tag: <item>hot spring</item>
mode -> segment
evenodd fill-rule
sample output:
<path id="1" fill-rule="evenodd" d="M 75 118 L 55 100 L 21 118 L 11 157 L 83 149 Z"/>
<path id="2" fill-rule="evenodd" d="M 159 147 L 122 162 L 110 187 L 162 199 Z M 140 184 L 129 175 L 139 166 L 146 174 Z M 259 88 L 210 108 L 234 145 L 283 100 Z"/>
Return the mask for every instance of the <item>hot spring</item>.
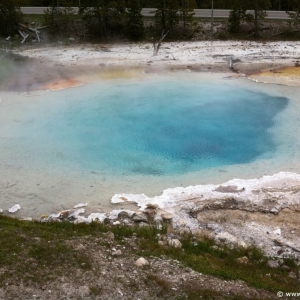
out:
<path id="1" fill-rule="evenodd" d="M 20 214 L 37 217 L 42 213 L 54 212 L 71 207 L 80 202 L 87 202 L 92 209 L 105 211 L 111 207 L 110 200 L 115 193 L 144 193 L 149 196 L 159 195 L 164 188 L 209 183 L 220 183 L 233 178 L 252 178 L 281 171 L 299 171 L 299 138 L 297 134 L 300 124 L 298 112 L 300 108 L 297 99 L 298 88 L 259 84 L 245 79 L 225 80 L 218 74 L 197 74 L 179 72 L 163 75 L 143 74 L 139 78 L 103 80 L 80 87 L 55 92 L 37 93 L 31 97 L 14 93 L 1 93 L 2 102 L 0 106 L 0 143 L 1 197 L 0 208 L 6 209 L 18 202 L 22 208 Z"/>

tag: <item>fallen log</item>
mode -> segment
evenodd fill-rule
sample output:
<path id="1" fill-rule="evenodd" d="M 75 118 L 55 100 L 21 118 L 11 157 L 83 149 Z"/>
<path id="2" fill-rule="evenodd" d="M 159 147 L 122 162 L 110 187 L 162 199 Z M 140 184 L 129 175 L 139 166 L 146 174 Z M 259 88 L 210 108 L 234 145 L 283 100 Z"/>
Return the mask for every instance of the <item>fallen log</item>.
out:
<path id="1" fill-rule="evenodd" d="M 37 38 L 38 42 L 41 42 L 40 31 L 38 30 L 45 28 L 49 26 L 44 26 L 33 28 L 28 26 L 21 23 L 19 23 L 20 28 L 21 27 L 23 27 L 27 30 L 34 32 Z M 26 38 L 25 37 L 24 31 L 23 33 L 19 28 L 19 32 L 20 34 L 23 38 L 23 39 L 25 38 L 21 43 L 25 43 L 23 42 L 28 38 L 29 34 L 27 34 Z"/>
<path id="2" fill-rule="evenodd" d="M 35 31 L 38 41 L 39 43 L 40 41 L 39 32 L 36 28 L 34 31 Z"/>
<path id="3" fill-rule="evenodd" d="M 29 36 L 29 34 L 26 34 L 19 29 L 18 30 L 19 33 L 23 39 L 21 42 L 22 43 L 24 43 Z"/>
<path id="4" fill-rule="evenodd" d="M 25 35 L 19 28 L 18 31 L 22 38 L 26 37 L 25 36 Z"/>

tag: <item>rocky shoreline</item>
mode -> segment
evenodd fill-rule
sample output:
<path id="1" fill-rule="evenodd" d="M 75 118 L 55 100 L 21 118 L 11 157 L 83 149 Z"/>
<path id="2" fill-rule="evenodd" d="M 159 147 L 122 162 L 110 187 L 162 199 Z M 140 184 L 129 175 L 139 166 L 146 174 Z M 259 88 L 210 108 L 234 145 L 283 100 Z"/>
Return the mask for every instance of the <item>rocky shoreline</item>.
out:
<path id="1" fill-rule="evenodd" d="M 107 213 L 97 212 L 86 214 L 87 203 L 81 203 L 68 210 L 61 211 L 55 214 L 41 216 L 41 222 L 58 222 L 67 221 L 75 224 L 97 222 L 113 226 L 123 225 L 132 226 L 155 226 L 160 229 L 164 224 L 168 226 L 175 232 L 180 235 L 191 233 L 196 236 L 203 235 L 213 238 L 217 243 L 246 248 L 253 245 L 262 249 L 268 256 L 276 258 L 279 262 L 283 257 L 292 257 L 300 263 L 300 226 L 299 222 L 300 212 L 300 175 L 293 173 L 281 172 L 272 176 L 265 176 L 259 179 L 247 180 L 234 179 L 221 185 L 206 185 L 181 188 L 167 189 L 159 196 L 150 198 L 144 195 L 119 194 L 112 197 L 112 203 L 122 203 L 133 202 L 138 206 L 136 210 L 123 209 L 113 210 Z M 21 207 L 17 204 L 10 208 L 9 212 L 14 213 Z"/>

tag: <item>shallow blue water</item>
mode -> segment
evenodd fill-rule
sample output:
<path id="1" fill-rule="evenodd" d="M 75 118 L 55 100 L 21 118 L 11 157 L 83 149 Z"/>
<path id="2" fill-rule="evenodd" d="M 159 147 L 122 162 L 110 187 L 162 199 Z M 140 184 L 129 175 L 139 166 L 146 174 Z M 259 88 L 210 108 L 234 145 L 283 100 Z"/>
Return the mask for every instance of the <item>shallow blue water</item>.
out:
<path id="1" fill-rule="evenodd" d="M 145 175 L 175 175 L 209 168 L 248 163 L 276 150 L 270 130 L 274 124 L 274 117 L 288 105 L 287 98 L 272 96 L 237 87 L 221 79 L 213 82 L 184 79 L 178 80 L 169 78 L 159 80 L 133 81 L 107 81 L 76 89 L 47 93 L 42 100 L 32 100 L 28 98 L 12 108 L 13 103 L 7 103 L 3 108 L 2 113 L 9 112 L 6 122 L 0 129 L 1 145 L 0 160 L 26 168 L 61 170 L 83 170 L 122 175 L 140 174 Z"/>

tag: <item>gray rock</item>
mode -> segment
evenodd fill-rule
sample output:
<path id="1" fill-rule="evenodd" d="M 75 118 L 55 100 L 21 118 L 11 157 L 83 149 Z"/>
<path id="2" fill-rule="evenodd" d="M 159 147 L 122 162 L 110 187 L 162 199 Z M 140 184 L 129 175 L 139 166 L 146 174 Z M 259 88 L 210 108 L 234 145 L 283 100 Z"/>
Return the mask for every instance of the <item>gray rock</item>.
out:
<path id="1" fill-rule="evenodd" d="M 178 239 L 181 237 L 172 233 L 167 233 L 166 236 L 167 239 Z"/>
<path id="2" fill-rule="evenodd" d="M 86 249 L 86 247 L 84 245 L 80 244 L 75 248 L 75 250 L 80 251 L 85 251 Z"/>
<path id="3" fill-rule="evenodd" d="M 144 210 L 144 213 L 148 215 L 149 217 L 154 218 L 156 214 L 156 210 L 155 209 L 147 208 Z"/>
<path id="4" fill-rule="evenodd" d="M 227 232 L 222 232 L 216 235 L 216 239 L 220 240 L 221 242 L 230 243 L 237 243 L 237 238 L 229 233 Z"/>
<path id="5" fill-rule="evenodd" d="M 282 229 L 278 228 L 277 229 L 273 231 L 273 234 L 277 235 L 281 235 L 281 230 Z"/>
<path id="6" fill-rule="evenodd" d="M 89 296 L 90 292 L 90 290 L 88 286 L 80 286 L 78 289 L 77 293 L 78 291 L 78 293 L 81 297 L 85 297 Z"/>
<path id="7" fill-rule="evenodd" d="M 117 250 L 112 252 L 112 256 L 121 256 L 122 254 L 121 250 Z"/>
<path id="8" fill-rule="evenodd" d="M 149 263 L 145 258 L 141 257 L 140 258 L 136 260 L 135 265 L 138 267 L 143 267 L 149 265 Z"/>
<path id="9" fill-rule="evenodd" d="M 132 220 L 136 222 L 145 222 L 147 223 L 148 221 L 146 216 L 142 213 L 136 213 L 132 216 Z"/>
<path id="10" fill-rule="evenodd" d="M 276 246 L 285 246 L 286 245 L 284 240 L 282 239 L 274 239 L 273 241 Z"/>
<path id="11" fill-rule="evenodd" d="M 108 231 L 105 235 L 106 238 L 110 240 L 114 240 L 115 238 L 114 233 L 113 233 L 109 231 L 109 233 Z"/>
<path id="12" fill-rule="evenodd" d="M 76 210 L 71 212 L 68 216 L 69 219 L 77 219 L 80 213 L 81 214 L 85 212 L 85 209 L 84 208 L 80 208 Z"/>
<path id="13" fill-rule="evenodd" d="M 113 222 L 113 225 L 120 225 L 121 224 L 120 221 L 117 221 Z"/>
<path id="14" fill-rule="evenodd" d="M 13 213 L 14 213 L 21 209 L 21 208 L 19 204 L 16 204 L 14 205 L 10 208 L 9 208 L 8 212 Z"/>
<path id="15" fill-rule="evenodd" d="M 147 203 L 149 204 L 146 204 L 146 206 L 148 209 L 152 209 L 155 210 L 160 206 L 156 204 Z"/>
<path id="16" fill-rule="evenodd" d="M 105 223 L 103 224 L 110 224 L 111 223 L 111 219 L 107 217 L 106 217 L 103 222 Z"/>
<path id="17" fill-rule="evenodd" d="M 274 207 L 274 208 L 271 209 L 270 212 L 276 215 L 279 213 L 279 209 Z"/>
<path id="18" fill-rule="evenodd" d="M 121 211 L 118 215 L 118 219 L 127 219 L 131 217 L 129 215 L 128 212 L 125 211 Z"/>
<path id="19" fill-rule="evenodd" d="M 163 220 L 168 221 L 172 220 L 173 216 L 172 214 L 168 213 L 162 213 L 161 216 L 163 219 Z"/>
<path id="20" fill-rule="evenodd" d="M 161 246 L 166 246 L 166 242 L 164 241 L 158 241 L 158 245 Z"/>
<path id="21" fill-rule="evenodd" d="M 244 241 L 240 240 L 239 240 L 237 244 L 239 245 L 237 246 L 244 248 L 244 249 L 248 248 L 248 246 Z"/>
<path id="22" fill-rule="evenodd" d="M 294 272 L 290 272 L 288 276 L 289 278 L 296 279 L 297 277 L 297 276 Z"/>
<path id="23" fill-rule="evenodd" d="M 241 264 L 248 264 L 249 260 L 248 257 L 244 256 L 242 257 L 240 257 L 236 259 L 237 262 Z"/>
<path id="24" fill-rule="evenodd" d="M 245 190 L 245 188 L 238 189 L 238 187 L 236 186 L 223 186 L 221 185 L 217 187 L 214 191 L 216 191 L 222 193 L 237 193 L 244 192 Z"/>
<path id="25" fill-rule="evenodd" d="M 278 262 L 273 260 L 268 260 L 267 265 L 272 268 L 278 268 L 279 266 Z"/>
<path id="26" fill-rule="evenodd" d="M 182 246 L 181 242 L 177 239 L 169 239 L 168 241 L 168 245 L 174 248 L 182 248 Z"/>
<path id="27" fill-rule="evenodd" d="M 286 265 L 282 265 L 282 269 L 289 270 L 291 270 L 289 269 L 291 268 Z"/>

